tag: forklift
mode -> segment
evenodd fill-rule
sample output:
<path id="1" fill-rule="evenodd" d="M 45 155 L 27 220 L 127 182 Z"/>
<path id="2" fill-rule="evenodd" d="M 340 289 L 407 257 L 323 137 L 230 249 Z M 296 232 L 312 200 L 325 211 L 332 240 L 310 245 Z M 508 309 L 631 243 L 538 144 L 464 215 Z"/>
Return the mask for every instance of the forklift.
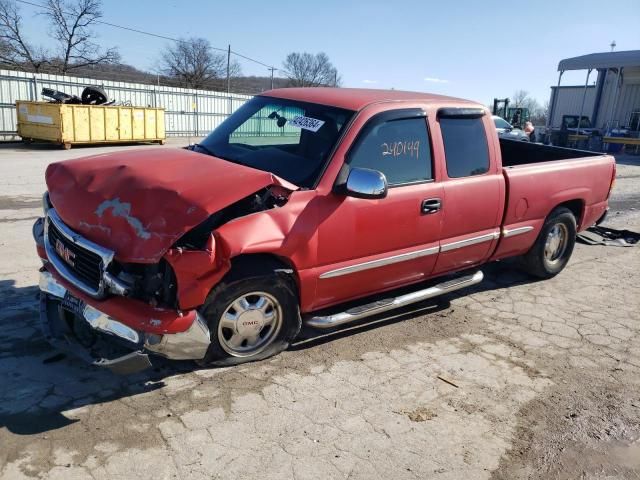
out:
<path id="1" fill-rule="evenodd" d="M 507 116 L 507 111 L 509 103 L 509 98 L 500 99 L 494 97 L 493 109 L 492 114 L 498 116 L 508 121 Z"/>
<path id="2" fill-rule="evenodd" d="M 493 110 L 493 115 L 499 116 L 509 122 L 513 127 L 522 129 L 527 121 L 529 121 L 530 117 L 529 109 L 521 107 L 509 107 L 510 98 L 499 99 L 494 97 Z"/>

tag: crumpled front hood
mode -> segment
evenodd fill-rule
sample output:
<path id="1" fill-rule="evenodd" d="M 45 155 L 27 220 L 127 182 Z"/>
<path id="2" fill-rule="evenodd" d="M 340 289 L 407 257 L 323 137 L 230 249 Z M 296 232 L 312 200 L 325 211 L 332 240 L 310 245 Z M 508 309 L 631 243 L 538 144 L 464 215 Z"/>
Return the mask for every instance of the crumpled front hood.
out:
<path id="1" fill-rule="evenodd" d="M 170 246 L 185 233 L 208 218 L 212 214 L 261 189 L 271 185 L 278 185 L 294 191 L 297 187 L 270 173 L 235 164 L 210 156 L 182 149 L 152 148 L 97 155 L 50 164 L 46 172 L 46 180 L 51 202 L 62 220 L 72 229 L 92 241 L 116 252 L 116 258 L 123 262 L 153 263 L 158 261 Z"/>

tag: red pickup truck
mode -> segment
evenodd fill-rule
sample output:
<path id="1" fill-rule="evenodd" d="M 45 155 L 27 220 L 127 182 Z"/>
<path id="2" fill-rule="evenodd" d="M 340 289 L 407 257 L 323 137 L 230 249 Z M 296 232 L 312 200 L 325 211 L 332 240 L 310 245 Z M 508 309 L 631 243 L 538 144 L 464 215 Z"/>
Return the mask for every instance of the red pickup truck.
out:
<path id="1" fill-rule="evenodd" d="M 313 88 L 273 90 L 252 98 L 199 143 L 186 149 L 151 148 L 104 154 L 51 164 L 46 171 L 45 217 L 34 224 L 34 235 L 43 264 L 40 275 L 42 326 L 48 339 L 62 348 L 69 348 L 94 363 L 124 373 L 147 367 L 154 355 L 224 366 L 264 358 L 285 349 L 300 331 L 302 323 L 314 328 L 330 328 L 401 306 L 470 286 L 482 281 L 481 264 L 519 255 L 527 272 L 546 279 L 562 271 L 572 254 L 576 233 L 596 223 L 605 213 L 616 173 L 612 156 L 498 138 L 489 111 L 480 104 L 443 96 L 395 91 Z"/>

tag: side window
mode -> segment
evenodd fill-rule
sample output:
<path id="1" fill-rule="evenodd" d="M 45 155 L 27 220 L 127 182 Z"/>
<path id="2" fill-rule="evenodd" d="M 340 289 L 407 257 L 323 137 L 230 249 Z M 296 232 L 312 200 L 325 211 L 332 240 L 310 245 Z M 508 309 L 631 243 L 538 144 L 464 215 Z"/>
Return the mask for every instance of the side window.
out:
<path id="1" fill-rule="evenodd" d="M 425 117 L 412 118 L 383 121 L 367 124 L 349 155 L 348 163 L 352 167 L 366 168 L 376 170 L 384 173 L 390 186 L 423 181 L 432 180 L 432 161 Z"/>
<path id="2" fill-rule="evenodd" d="M 485 129 L 482 118 L 440 118 L 440 126 L 443 139 L 448 176 L 452 178 L 457 178 L 485 174 L 489 169 L 489 153 Z"/>

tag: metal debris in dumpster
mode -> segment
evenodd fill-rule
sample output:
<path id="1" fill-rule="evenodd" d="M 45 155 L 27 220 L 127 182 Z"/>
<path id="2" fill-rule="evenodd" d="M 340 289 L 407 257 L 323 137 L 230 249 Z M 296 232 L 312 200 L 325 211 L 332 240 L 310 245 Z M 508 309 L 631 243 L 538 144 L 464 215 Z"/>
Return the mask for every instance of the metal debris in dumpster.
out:
<path id="1" fill-rule="evenodd" d="M 134 107 L 130 106 L 98 105 L 45 102 L 16 101 L 16 106 L 18 125 L 18 134 L 25 142 L 44 141 L 56 143 L 68 148 L 77 144 L 92 144 L 146 142 L 165 143 L 164 108 Z"/>

